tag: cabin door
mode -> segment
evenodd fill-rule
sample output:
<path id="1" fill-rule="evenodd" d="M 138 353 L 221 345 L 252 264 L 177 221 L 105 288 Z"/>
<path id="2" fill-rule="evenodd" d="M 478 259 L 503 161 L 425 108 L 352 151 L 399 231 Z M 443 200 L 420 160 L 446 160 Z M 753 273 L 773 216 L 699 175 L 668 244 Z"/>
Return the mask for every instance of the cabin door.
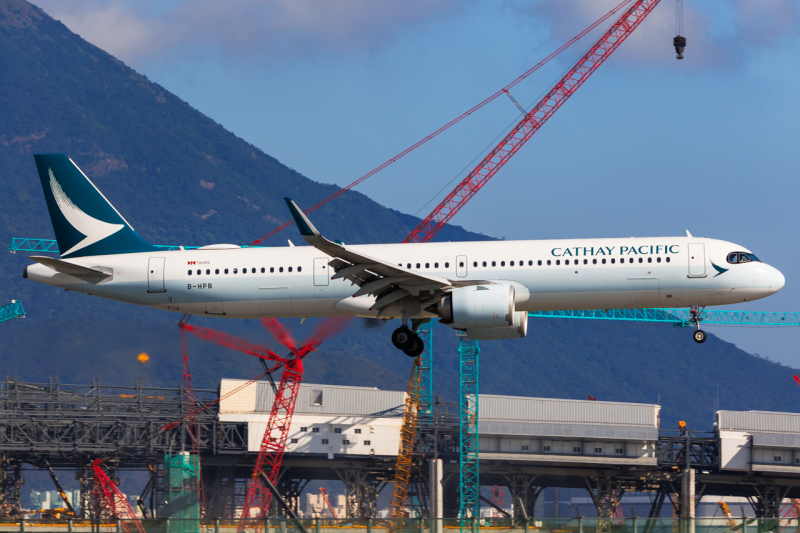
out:
<path id="1" fill-rule="evenodd" d="M 706 268 L 705 262 L 704 245 L 703 243 L 688 243 L 689 269 L 689 277 L 704 277 Z"/>
<path id="2" fill-rule="evenodd" d="M 164 277 L 165 258 L 149 258 L 148 267 L 148 292 L 165 292 Z"/>

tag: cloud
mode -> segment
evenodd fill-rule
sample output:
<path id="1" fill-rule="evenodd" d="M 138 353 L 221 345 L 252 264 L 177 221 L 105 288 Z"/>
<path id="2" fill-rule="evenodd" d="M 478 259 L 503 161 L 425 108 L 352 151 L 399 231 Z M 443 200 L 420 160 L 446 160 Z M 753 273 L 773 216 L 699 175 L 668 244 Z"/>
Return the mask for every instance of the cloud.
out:
<path id="1" fill-rule="evenodd" d="M 735 0 L 731 2 L 700 1 L 684 3 L 684 28 L 682 34 L 687 37 L 686 63 L 696 67 L 720 66 L 727 67 L 742 64 L 749 52 L 778 45 L 784 37 L 800 35 L 800 8 L 796 0 Z M 672 38 L 676 33 L 676 0 L 663 0 L 619 50 L 618 55 L 630 63 L 661 66 L 668 61 L 674 61 L 675 54 L 672 48 Z M 621 0 L 541 0 L 532 4 L 511 0 L 514 9 L 547 23 L 554 43 L 562 43 L 620 3 Z M 593 38 L 600 37 L 598 31 Z M 608 28 L 609 22 L 602 26 Z"/>
<path id="2" fill-rule="evenodd" d="M 457 0 L 415 0 L 393 1 L 358 0 L 239 0 L 232 2 L 213 0 L 176 0 L 165 6 L 152 0 L 33 0 L 46 12 L 92 43 L 126 61 L 150 59 L 176 48 L 206 53 L 215 51 L 230 57 L 264 57 L 316 53 L 348 53 L 379 45 L 413 24 L 459 8 L 464 3 Z"/>

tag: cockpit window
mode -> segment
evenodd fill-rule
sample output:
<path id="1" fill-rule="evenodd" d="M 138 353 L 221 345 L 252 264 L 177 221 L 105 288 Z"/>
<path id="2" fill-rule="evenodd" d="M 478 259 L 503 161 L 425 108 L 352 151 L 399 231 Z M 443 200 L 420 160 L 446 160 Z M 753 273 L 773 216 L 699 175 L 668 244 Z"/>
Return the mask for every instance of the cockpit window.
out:
<path id="1" fill-rule="evenodd" d="M 759 260 L 754 254 L 743 252 L 733 252 L 727 255 L 727 262 L 732 264 L 752 262 L 759 262 Z"/>

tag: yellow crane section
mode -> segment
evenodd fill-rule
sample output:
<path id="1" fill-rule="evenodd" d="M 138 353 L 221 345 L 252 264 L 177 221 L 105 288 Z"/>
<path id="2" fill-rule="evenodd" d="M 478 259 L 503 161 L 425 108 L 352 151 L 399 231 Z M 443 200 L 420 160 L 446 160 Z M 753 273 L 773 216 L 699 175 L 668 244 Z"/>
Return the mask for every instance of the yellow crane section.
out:
<path id="1" fill-rule="evenodd" d="M 397 519 L 406 517 L 405 505 L 411 475 L 414 444 L 417 428 L 417 413 L 419 405 L 420 372 L 421 364 L 420 357 L 417 357 L 413 366 L 405 400 L 401 433 L 400 446 L 396 464 L 395 477 L 390 510 L 390 518 Z"/>

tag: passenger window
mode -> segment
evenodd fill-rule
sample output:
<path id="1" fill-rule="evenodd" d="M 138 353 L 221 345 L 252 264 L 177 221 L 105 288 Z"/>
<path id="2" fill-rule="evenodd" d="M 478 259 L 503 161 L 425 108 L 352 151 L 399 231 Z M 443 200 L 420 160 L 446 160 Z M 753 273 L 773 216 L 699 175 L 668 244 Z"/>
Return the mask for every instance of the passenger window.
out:
<path id="1" fill-rule="evenodd" d="M 501 267 L 504 267 L 505 265 L 505 261 L 501 261 Z"/>
<path id="2" fill-rule="evenodd" d="M 604 257 L 602 260 L 602 264 L 606 264 L 606 260 Z"/>
<path id="3" fill-rule="evenodd" d="M 261 267 L 261 273 L 265 273 L 265 268 L 263 267 Z"/>
<path id="4" fill-rule="evenodd" d="M 560 260 L 556 260 L 556 265 L 560 265 Z"/>
<path id="5" fill-rule="evenodd" d="M 210 269 L 207 269 L 206 271 L 206 275 L 210 275 Z"/>
<path id="6" fill-rule="evenodd" d="M 462 261 L 463 262 L 459 262 L 459 267 L 464 267 L 464 262 Z M 447 266 L 447 262 L 445 265 Z"/>
<path id="7" fill-rule="evenodd" d="M 449 268 L 449 262 L 446 262 L 445 264 L 445 268 Z M 463 261 L 461 264 L 462 268 L 463 266 Z"/>
<path id="8" fill-rule="evenodd" d="M 648 263 L 652 263 L 652 257 L 648 257 Z"/>
<path id="9" fill-rule="evenodd" d="M 476 267 L 478 266 L 478 262 L 473 262 L 473 266 Z"/>
<path id="10" fill-rule="evenodd" d="M 251 273 L 256 273 L 256 268 L 252 268 L 251 271 Z"/>
<path id="11" fill-rule="evenodd" d="M 639 263 L 643 263 L 643 258 L 640 257 L 638 260 Z"/>
<path id="12" fill-rule="evenodd" d="M 238 269 L 236 268 L 233 269 L 233 274 L 237 274 L 238 273 Z"/>
<path id="13" fill-rule="evenodd" d="M 615 259 L 613 257 L 611 260 L 611 264 L 614 264 L 615 263 Z"/>
<path id="14" fill-rule="evenodd" d="M 670 257 L 666 257 L 666 262 L 670 262 Z"/>
<path id="15" fill-rule="evenodd" d="M 495 267 L 496 266 L 496 262 L 494 261 L 492 261 L 492 267 Z"/>
<path id="16" fill-rule="evenodd" d="M 412 267 L 412 266 L 409 262 L 407 265 L 408 270 L 409 269 L 413 268 Z"/>
<path id="17" fill-rule="evenodd" d="M 292 267 L 290 267 L 292 266 L 288 267 L 288 272 L 292 272 Z"/>
<path id="18" fill-rule="evenodd" d="M 569 260 L 565 260 L 565 265 L 569 265 L 570 264 Z"/>
<path id="19" fill-rule="evenodd" d="M 217 274 L 219 274 L 219 269 L 215 269 L 215 274 L 219 275 Z"/>
<path id="20" fill-rule="evenodd" d="M 270 273 L 274 273 L 274 267 L 270 267 Z"/>
<path id="21" fill-rule="evenodd" d="M 513 267 L 514 265 L 514 261 L 510 261 L 510 266 Z"/>
<path id="22" fill-rule="evenodd" d="M 532 266 L 533 265 L 533 261 L 531 260 L 529 260 L 529 266 Z M 541 261 L 539 261 L 538 264 L 541 265 Z"/>
<path id="23" fill-rule="evenodd" d="M 438 263 L 434 263 L 434 268 L 438 269 L 439 268 L 439 264 Z"/>
<path id="24" fill-rule="evenodd" d="M 417 263 L 416 265 L 416 269 L 420 269 L 420 263 Z"/>
<path id="25" fill-rule="evenodd" d="M 542 261 L 540 260 L 538 260 L 538 266 L 541 266 L 542 265 Z"/>
<path id="26" fill-rule="evenodd" d="M 297 269 L 298 272 L 301 272 L 302 271 L 302 267 L 300 266 L 298 266 Z"/>
<path id="27" fill-rule="evenodd" d="M 629 263 L 633 263 L 634 261 L 634 259 L 633 258 L 629 258 Z"/>
<path id="28" fill-rule="evenodd" d="M 425 263 L 425 267 L 426 269 L 430 268 L 430 264 L 429 263 Z"/>
<path id="29" fill-rule="evenodd" d="M 547 260 L 547 264 L 548 266 L 551 265 L 551 260 Z"/>
<path id="30" fill-rule="evenodd" d="M 593 259 L 592 265 L 593 264 L 597 265 L 595 264 L 597 264 L 597 259 Z"/>
<path id="31" fill-rule="evenodd" d="M 483 261 L 482 264 L 483 267 L 486 267 L 487 266 L 487 262 L 485 261 Z"/>
<path id="32" fill-rule="evenodd" d="M 586 259 L 585 258 L 583 262 L 585 264 L 583 265 L 587 265 L 588 264 L 588 260 Z"/>
<path id="33" fill-rule="evenodd" d="M 225 270 L 224 268 L 224 274 L 228 274 L 229 272 L 230 271 L 226 268 Z"/>
<path id="34" fill-rule="evenodd" d="M 188 275 L 192 275 L 192 270 L 188 270 Z"/>
<path id="35" fill-rule="evenodd" d="M 242 271 L 243 274 L 246 274 L 247 272 L 247 268 L 243 268 Z"/>
<path id="36" fill-rule="evenodd" d="M 657 257 L 656 261 L 658 262 L 656 263 L 660 263 L 661 261 L 661 257 Z"/>
<path id="37" fill-rule="evenodd" d="M 201 275 L 201 271 L 199 268 L 197 271 L 197 275 Z"/>

